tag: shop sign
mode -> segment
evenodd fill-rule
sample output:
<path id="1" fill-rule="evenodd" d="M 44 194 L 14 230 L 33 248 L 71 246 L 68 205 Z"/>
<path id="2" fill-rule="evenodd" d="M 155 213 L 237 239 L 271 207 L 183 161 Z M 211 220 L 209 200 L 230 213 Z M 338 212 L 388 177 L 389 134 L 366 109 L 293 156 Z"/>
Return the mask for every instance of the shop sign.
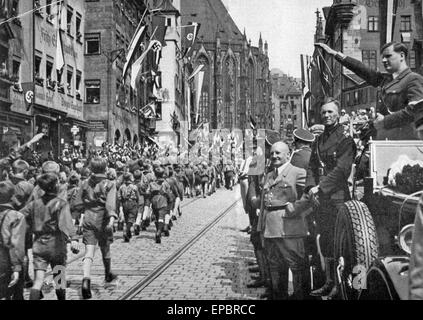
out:
<path id="1" fill-rule="evenodd" d="M 74 136 L 75 135 L 79 132 L 79 128 L 78 127 L 74 125 L 73 127 L 72 125 L 71 132 Z"/>
<path id="2" fill-rule="evenodd" d="M 107 130 L 107 120 L 93 120 L 89 121 L 89 127 L 88 127 L 90 131 L 102 131 Z"/>

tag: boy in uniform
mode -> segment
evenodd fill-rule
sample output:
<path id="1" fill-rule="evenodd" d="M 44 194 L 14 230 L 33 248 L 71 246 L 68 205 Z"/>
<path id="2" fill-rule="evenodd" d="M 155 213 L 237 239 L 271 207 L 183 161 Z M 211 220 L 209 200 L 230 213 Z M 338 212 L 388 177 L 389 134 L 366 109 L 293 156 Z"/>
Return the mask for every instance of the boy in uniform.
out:
<path id="1" fill-rule="evenodd" d="M 16 285 L 22 273 L 22 268 L 25 255 L 25 242 L 26 224 L 25 217 L 19 212 L 14 210 L 13 199 L 15 191 L 13 184 L 7 181 L 0 182 L 0 300 L 4 298 L 9 299 L 12 293 L 10 288 Z"/>
<path id="2" fill-rule="evenodd" d="M 40 176 L 37 180 L 38 185 L 44 193 L 40 198 L 29 203 L 21 210 L 22 214 L 26 216 L 33 238 L 33 253 L 35 277 L 34 284 L 30 292 L 30 300 L 39 300 L 41 297 L 41 291 L 48 265 L 52 268 L 55 279 L 58 274 L 56 270 L 55 266 L 65 267 L 67 256 L 67 242 L 71 241 L 72 252 L 79 253 L 78 243 L 70 211 L 69 205 L 66 200 L 59 197 L 59 181 L 57 175 L 53 173 L 47 173 Z M 58 300 L 66 300 L 66 289 L 62 288 L 66 285 L 66 281 L 62 277 L 61 288 L 56 287 L 56 293 Z M 59 271 L 64 273 L 64 270 Z"/>
<path id="3" fill-rule="evenodd" d="M 149 187 L 150 191 L 152 210 L 155 217 L 156 223 L 156 243 L 161 243 L 161 234 L 164 230 L 166 236 L 169 236 L 168 226 L 165 226 L 165 217 L 169 214 L 170 210 L 170 206 L 172 202 L 172 191 L 170 186 L 164 177 L 164 170 L 162 167 L 158 167 L 155 169 L 156 181 L 151 182 Z"/>
<path id="4" fill-rule="evenodd" d="M 97 243 L 99 244 L 105 269 L 105 282 L 111 282 L 118 277 L 111 272 L 111 264 L 110 245 L 113 241 L 113 225 L 116 218 L 117 220 L 116 209 L 117 198 L 116 193 L 116 184 L 112 181 L 108 180 L 106 174 L 107 160 L 97 157 L 91 160 L 90 167 L 92 174 L 88 179 L 83 182 L 80 189 L 75 202 L 75 208 L 82 207 L 84 210 L 84 218 L 82 227 L 83 237 L 83 241 L 86 246 L 85 256 L 83 260 L 83 271 L 84 275 L 82 285 L 82 294 L 84 299 L 91 298 L 90 282 L 90 277 L 91 267 Z"/>
<path id="5" fill-rule="evenodd" d="M 131 228 L 134 223 L 137 216 L 140 199 L 139 192 L 137 187 L 134 183 L 132 173 L 128 172 L 124 174 L 123 179 L 124 183 L 120 187 L 118 193 L 118 198 L 119 202 L 122 206 L 126 227 L 126 232 L 124 235 L 124 241 L 129 242 L 132 235 Z"/>

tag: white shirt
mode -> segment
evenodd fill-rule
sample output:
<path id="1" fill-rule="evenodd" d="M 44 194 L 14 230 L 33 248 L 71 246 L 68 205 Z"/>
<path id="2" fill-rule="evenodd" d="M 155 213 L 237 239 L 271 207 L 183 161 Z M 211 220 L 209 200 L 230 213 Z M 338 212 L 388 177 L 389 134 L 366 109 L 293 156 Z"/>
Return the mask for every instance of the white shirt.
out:
<path id="1" fill-rule="evenodd" d="M 285 168 L 289 163 L 289 161 L 288 161 L 279 167 L 277 169 L 278 176 L 281 175 L 281 174 Z"/>

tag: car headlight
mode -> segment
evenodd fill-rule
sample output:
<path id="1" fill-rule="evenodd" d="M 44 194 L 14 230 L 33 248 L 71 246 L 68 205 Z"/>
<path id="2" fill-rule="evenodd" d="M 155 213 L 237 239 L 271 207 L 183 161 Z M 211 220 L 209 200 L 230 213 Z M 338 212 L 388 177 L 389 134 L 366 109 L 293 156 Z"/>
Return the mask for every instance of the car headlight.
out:
<path id="1" fill-rule="evenodd" d="M 414 226 L 413 224 L 409 224 L 409 225 L 404 226 L 401 230 L 398 237 L 398 243 L 401 249 L 406 252 L 406 253 L 411 254 L 411 249 L 413 234 L 414 230 Z"/>

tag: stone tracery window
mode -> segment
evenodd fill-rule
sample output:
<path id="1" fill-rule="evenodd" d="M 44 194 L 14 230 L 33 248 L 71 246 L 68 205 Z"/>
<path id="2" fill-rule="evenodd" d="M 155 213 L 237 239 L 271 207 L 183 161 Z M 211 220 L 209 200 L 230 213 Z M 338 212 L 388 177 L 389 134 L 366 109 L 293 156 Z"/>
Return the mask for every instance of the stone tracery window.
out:
<path id="1" fill-rule="evenodd" d="M 224 124 L 225 128 L 230 128 L 234 125 L 232 117 L 235 111 L 236 100 L 235 96 L 236 84 L 236 69 L 235 61 L 233 57 L 228 57 L 225 61 L 223 68 L 223 73 L 224 79 L 223 88 L 224 110 Z"/>
<path id="2" fill-rule="evenodd" d="M 210 83 L 209 84 L 210 78 L 210 65 L 208 60 L 205 56 L 201 56 L 198 60 L 198 65 L 205 65 L 202 69 L 203 72 L 204 70 L 204 77 L 202 90 L 199 107 L 199 118 L 200 123 L 202 122 L 206 123 L 210 122 L 210 97 L 209 93 Z"/>

